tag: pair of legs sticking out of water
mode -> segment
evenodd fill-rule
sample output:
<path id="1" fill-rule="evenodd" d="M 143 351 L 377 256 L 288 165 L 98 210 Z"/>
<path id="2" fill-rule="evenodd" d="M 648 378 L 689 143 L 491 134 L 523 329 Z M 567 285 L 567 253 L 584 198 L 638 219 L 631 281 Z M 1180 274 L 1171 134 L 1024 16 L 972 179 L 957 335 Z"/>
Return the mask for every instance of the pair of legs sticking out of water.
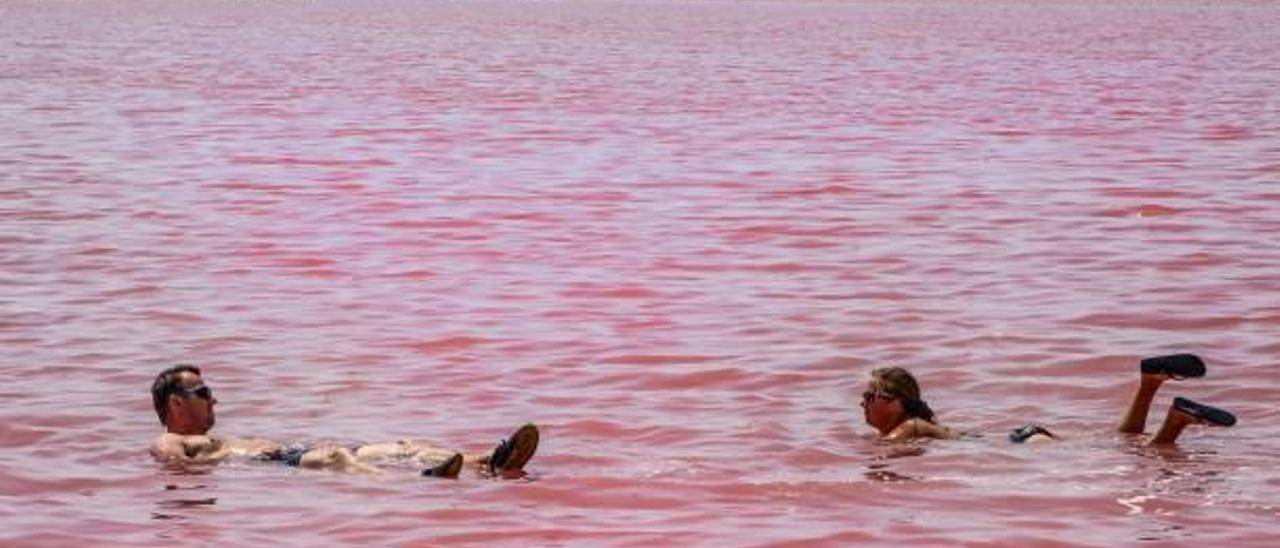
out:
<path id="1" fill-rule="evenodd" d="M 899 366 L 873 370 L 861 403 L 867 424 L 875 428 L 883 439 L 900 440 L 922 438 L 956 438 L 962 433 L 938 423 L 932 410 L 922 398 L 918 383 L 912 374 Z M 1151 404 L 1157 391 L 1166 381 L 1202 377 L 1207 372 L 1203 360 L 1192 354 L 1176 354 L 1142 359 L 1139 366 L 1140 380 L 1130 405 L 1120 421 L 1118 431 L 1127 434 L 1142 434 Z M 1173 444 L 1186 427 L 1193 424 L 1228 427 L 1235 424 L 1236 418 L 1230 412 L 1177 396 L 1170 407 L 1159 430 L 1146 442 L 1154 445 Z M 1008 438 L 1015 443 L 1038 442 L 1059 439 L 1047 428 L 1038 424 L 1030 424 L 1011 431 Z"/>

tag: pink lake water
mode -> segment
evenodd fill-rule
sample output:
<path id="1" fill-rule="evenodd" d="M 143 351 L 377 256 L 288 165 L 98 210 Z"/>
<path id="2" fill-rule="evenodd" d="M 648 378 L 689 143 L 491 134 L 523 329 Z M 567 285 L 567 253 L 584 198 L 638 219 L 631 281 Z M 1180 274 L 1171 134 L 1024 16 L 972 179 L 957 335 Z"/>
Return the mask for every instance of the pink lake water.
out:
<path id="1" fill-rule="evenodd" d="M 48 546 L 214 544 L 254 546 L 502 544 L 591 546 L 902 545 L 1165 545 L 1274 546 L 1280 531 L 1280 359 L 1280 8 L 1270 2 L 961 2 L 295 1 L 17 1 L 0 5 L 0 545 Z M 361 478 L 237 460 L 209 470 L 166 470 L 144 452 L 159 429 L 146 391 L 155 372 L 178 361 L 199 364 L 220 399 L 218 432 L 304 443 L 420 439 L 481 451 L 525 420 L 543 427 L 543 444 L 522 481 L 424 481 L 407 469 Z M 1141 356 L 1195 351 L 1210 363 L 1207 378 L 1165 385 L 1152 410 L 1152 427 L 1175 394 L 1226 407 L 1241 418 L 1235 429 L 1190 429 L 1175 449 L 1148 450 L 1111 432 L 1134 384 Z M 913 370 L 943 422 L 983 437 L 903 446 L 874 442 L 857 406 L 868 370 L 893 363 Z M 1054 446 L 1010 446 L 1004 432 L 1035 419 L 1071 438 Z"/>

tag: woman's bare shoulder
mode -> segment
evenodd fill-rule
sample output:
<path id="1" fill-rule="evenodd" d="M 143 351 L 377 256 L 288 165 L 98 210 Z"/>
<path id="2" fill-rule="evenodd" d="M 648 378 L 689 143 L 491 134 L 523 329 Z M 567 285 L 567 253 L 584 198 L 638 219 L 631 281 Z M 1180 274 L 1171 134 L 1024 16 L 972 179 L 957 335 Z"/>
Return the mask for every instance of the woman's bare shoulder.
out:
<path id="1" fill-rule="evenodd" d="M 947 427 L 918 418 L 910 418 L 895 428 L 884 438 L 902 440 L 922 438 L 951 439 L 958 437 L 958 433 Z"/>

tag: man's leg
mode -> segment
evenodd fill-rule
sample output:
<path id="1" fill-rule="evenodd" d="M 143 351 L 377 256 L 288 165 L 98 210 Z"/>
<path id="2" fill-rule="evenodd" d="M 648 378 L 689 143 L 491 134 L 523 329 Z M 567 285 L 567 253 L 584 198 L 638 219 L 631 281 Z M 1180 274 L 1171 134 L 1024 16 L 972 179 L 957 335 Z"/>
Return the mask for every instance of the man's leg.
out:
<path id="1" fill-rule="evenodd" d="M 468 453 L 462 454 L 464 464 L 495 473 L 518 473 L 537 450 L 539 439 L 539 431 L 534 424 L 524 424 L 489 452 L 483 453 Z M 403 439 L 393 442 L 379 443 L 362 445 L 355 450 L 354 455 L 361 459 L 384 458 L 409 458 L 430 466 L 441 464 L 452 458 L 458 451 L 434 445 L 422 440 Z M 497 462 L 490 463 L 497 457 Z"/>
<path id="2" fill-rule="evenodd" d="M 483 453 L 470 453 L 462 454 L 464 464 L 475 467 L 492 475 L 507 477 L 518 477 L 527 463 L 533 456 L 538 446 L 540 435 L 538 428 L 532 422 L 521 426 L 507 438 L 499 442 L 491 451 Z M 428 444 L 424 442 L 409 440 L 402 440 L 401 444 L 410 452 L 409 456 L 425 464 L 432 465 L 446 461 L 454 455 L 455 451 Z"/>
<path id="3" fill-rule="evenodd" d="M 1127 412 L 1123 417 L 1118 427 L 1118 432 L 1132 434 L 1142 434 L 1145 429 L 1145 424 L 1154 395 L 1162 384 L 1168 380 L 1168 376 L 1161 374 L 1152 374 L 1142 373 L 1140 377 L 1140 381 Z"/>
<path id="4" fill-rule="evenodd" d="M 359 459 L 386 458 L 409 458 L 416 459 L 425 463 L 443 461 L 453 456 L 457 451 L 433 445 L 424 441 L 405 439 L 392 442 L 366 444 L 359 447 L 353 452 Z"/>
<path id="5" fill-rule="evenodd" d="M 340 447 L 323 447 L 308 451 L 301 456 L 298 467 L 314 469 L 325 469 L 351 473 L 380 473 L 377 468 L 362 462 L 350 450 Z"/>
<path id="6" fill-rule="evenodd" d="M 456 454 L 460 454 L 464 464 L 481 468 L 486 468 L 491 457 L 491 453 L 459 453 L 455 451 L 415 441 L 410 454 L 404 455 L 428 466 L 433 466 L 445 462 Z"/>

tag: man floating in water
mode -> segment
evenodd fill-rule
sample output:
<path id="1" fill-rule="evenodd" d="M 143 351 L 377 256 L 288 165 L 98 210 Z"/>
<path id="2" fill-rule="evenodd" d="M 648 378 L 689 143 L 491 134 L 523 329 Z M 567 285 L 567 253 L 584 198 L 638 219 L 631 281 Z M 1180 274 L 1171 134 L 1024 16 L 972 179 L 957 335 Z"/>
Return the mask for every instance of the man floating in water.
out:
<path id="1" fill-rule="evenodd" d="M 465 454 L 413 440 L 345 447 L 338 446 L 288 447 L 267 440 L 234 438 L 210 435 L 215 419 L 214 407 L 217 401 L 208 385 L 204 383 L 200 369 L 190 365 L 178 365 L 162 371 L 156 378 L 151 389 L 155 411 L 165 430 L 154 442 L 149 451 L 158 459 L 173 462 L 195 464 L 216 463 L 234 455 L 281 462 L 294 467 L 362 473 L 380 473 L 379 469 L 367 461 L 377 458 L 402 458 L 432 465 L 421 472 L 422 476 L 456 478 L 466 463 L 493 477 L 519 477 L 537 449 L 540 434 L 534 424 L 524 424 L 487 454 Z"/>

